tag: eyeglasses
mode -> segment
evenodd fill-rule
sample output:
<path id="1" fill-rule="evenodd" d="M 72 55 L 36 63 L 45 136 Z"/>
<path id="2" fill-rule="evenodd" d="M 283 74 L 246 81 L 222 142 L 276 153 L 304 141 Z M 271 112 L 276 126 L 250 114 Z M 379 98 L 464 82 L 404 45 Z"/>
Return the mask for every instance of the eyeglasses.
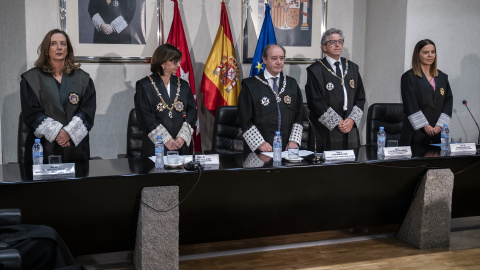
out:
<path id="1" fill-rule="evenodd" d="M 343 45 L 344 41 L 343 39 L 338 39 L 340 40 L 327 40 L 327 44 L 333 45 L 331 46 L 337 45 L 338 42 L 339 45 Z"/>

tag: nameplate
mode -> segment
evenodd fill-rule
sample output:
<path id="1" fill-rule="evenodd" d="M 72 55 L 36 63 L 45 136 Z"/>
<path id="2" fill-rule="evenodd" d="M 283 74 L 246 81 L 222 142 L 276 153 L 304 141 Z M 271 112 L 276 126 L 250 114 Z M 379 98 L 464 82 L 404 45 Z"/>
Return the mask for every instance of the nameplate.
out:
<path id="1" fill-rule="evenodd" d="M 195 161 L 199 161 L 201 164 L 210 165 L 219 164 L 219 155 L 217 154 L 211 154 L 209 155 L 195 155 Z M 191 155 L 188 156 L 184 156 L 184 163 L 186 163 L 193 160 Z"/>
<path id="2" fill-rule="evenodd" d="M 402 146 L 398 147 L 386 147 L 383 149 L 383 153 L 386 158 L 393 157 L 411 157 L 412 155 L 411 147 L 409 146 Z"/>
<path id="3" fill-rule="evenodd" d="M 353 150 L 340 150 L 338 151 L 324 151 L 324 157 L 326 161 L 355 161 L 355 154 Z"/>
<path id="4" fill-rule="evenodd" d="M 32 169 L 33 173 L 33 180 L 37 180 L 58 179 L 71 178 L 75 177 L 75 163 L 63 163 L 61 164 L 51 164 L 33 165 Z"/>
<path id="5" fill-rule="evenodd" d="M 450 144 L 450 155 L 469 155 L 476 154 L 476 150 L 477 151 L 475 143 L 462 143 L 458 144 Z"/>

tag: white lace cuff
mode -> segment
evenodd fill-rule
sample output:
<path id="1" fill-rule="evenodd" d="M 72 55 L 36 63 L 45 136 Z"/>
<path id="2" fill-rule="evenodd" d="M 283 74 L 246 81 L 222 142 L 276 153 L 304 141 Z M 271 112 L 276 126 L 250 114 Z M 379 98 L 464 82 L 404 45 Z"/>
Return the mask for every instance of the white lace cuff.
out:
<path id="1" fill-rule="evenodd" d="M 451 119 L 447 114 L 443 113 L 442 112 L 436 124 L 436 126 L 444 127 L 442 126 L 445 124 L 449 125 L 449 124 L 451 120 Z"/>
<path id="2" fill-rule="evenodd" d="M 84 124 L 83 125 L 83 120 L 79 117 L 78 116 L 74 116 L 67 126 L 63 128 L 69 135 L 71 139 L 75 145 L 76 146 L 87 136 L 88 132 L 88 131 Z"/>
<path id="3" fill-rule="evenodd" d="M 118 33 L 122 32 L 128 25 L 127 23 L 122 16 L 118 16 L 117 18 L 113 20 L 110 24 L 115 30 Z"/>
<path id="4" fill-rule="evenodd" d="M 257 129 L 255 125 L 252 125 L 247 131 L 243 133 L 243 136 L 247 144 L 253 153 L 259 146 L 265 142 L 265 141 L 259 130 Z"/>
<path id="5" fill-rule="evenodd" d="M 256 168 L 264 166 L 265 163 L 259 158 L 257 154 L 253 153 L 250 153 L 246 158 L 244 162 L 243 163 L 243 167 L 246 168 Z"/>
<path id="6" fill-rule="evenodd" d="M 162 139 L 165 145 L 171 138 L 172 140 L 172 137 L 168 132 L 164 126 L 160 124 L 159 126 L 158 126 L 148 134 L 148 136 L 153 143 L 155 144 L 157 137 L 157 135 L 162 135 Z"/>
<path id="7" fill-rule="evenodd" d="M 47 117 L 47 118 L 43 120 L 41 124 L 35 129 L 34 134 L 37 138 L 40 138 L 44 137 L 50 142 L 56 141 L 55 140 L 63 126 L 60 122 L 56 121 L 49 117 Z"/>
<path id="8" fill-rule="evenodd" d="M 327 111 L 317 120 L 331 131 L 342 121 L 342 117 L 335 112 L 330 106 Z"/>
<path id="9" fill-rule="evenodd" d="M 290 133 L 289 141 L 293 141 L 297 143 L 300 147 L 301 143 L 302 136 L 303 130 L 303 126 L 299 124 L 295 123 L 292 128 L 291 135 Z"/>
<path id="10" fill-rule="evenodd" d="M 101 31 L 100 27 L 103 22 L 104 24 L 104 21 L 100 15 L 98 14 L 100 13 L 96 13 L 92 18 L 92 22 L 93 22 L 95 28 L 99 31 Z"/>
<path id="11" fill-rule="evenodd" d="M 193 129 L 188 123 L 184 122 L 183 123 L 183 124 L 177 135 L 177 137 L 182 138 L 185 142 L 187 146 L 190 146 L 191 138 L 191 134 L 193 134 Z"/>
<path id="12" fill-rule="evenodd" d="M 352 110 L 348 118 L 350 118 L 356 123 L 357 127 L 360 127 L 360 122 L 362 118 L 363 114 L 363 112 L 360 108 L 355 105 Z"/>
<path id="13" fill-rule="evenodd" d="M 409 120 L 414 130 L 417 130 L 426 126 L 429 124 L 426 118 L 422 112 L 423 111 L 419 111 L 409 116 L 408 117 Z"/>

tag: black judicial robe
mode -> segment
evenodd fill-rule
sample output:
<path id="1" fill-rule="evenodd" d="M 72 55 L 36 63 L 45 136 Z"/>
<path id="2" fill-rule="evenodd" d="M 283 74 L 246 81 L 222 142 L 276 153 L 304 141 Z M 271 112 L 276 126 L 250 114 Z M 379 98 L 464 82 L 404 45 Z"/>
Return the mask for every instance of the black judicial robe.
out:
<path id="1" fill-rule="evenodd" d="M 118 24 L 126 23 L 126 27 L 119 33 L 115 31 L 108 35 L 104 34 L 102 30 L 94 29 L 94 36 L 93 43 L 123 44 L 132 44 L 130 24 L 135 14 L 136 6 L 136 0 L 111 0 L 109 5 L 106 0 L 90 0 L 89 2 L 88 11 L 92 19 L 97 13 L 105 23 L 113 26 L 116 19 Z"/>
<path id="2" fill-rule="evenodd" d="M 344 101 L 344 92 L 341 80 L 332 74 L 318 61 L 307 67 L 307 83 L 305 87 L 305 91 L 310 112 L 310 119 L 315 130 L 317 145 L 317 151 L 332 150 L 337 150 L 342 149 L 343 139 L 343 133 L 338 129 L 338 124 L 341 120 L 349 117 L 353 119 L 355 123 L 352 129 L 348 134 L 348 149 L 358 148 L 360 145 L 358 126 L 363 115 L 363 109 L 365 102 L 365 92 L 358 65 L 348 60 L 348 72 L 344 79 L 345 86 L 347 93 L 348 103 L 346 115 L 344 115 L 343 107 Z M 343 74 L 345 74 L 347 59 L 341 58 Z M 334 71 L 326 59 L 326 58 L 319 60 L 331 70 Z M 315 147 L 313 140 L 309 140 L 309 150 L 313 151 Z M 308 137 L 314 136 L 311 130 Z M 328 88 L 326 84 L 330 84 Z"/>
<path id="3" fill-rule="evenodd" d="M 247 142 L 252 141 L 264 140 L 273 146 L 273 139 L 278 128 L 278 113 L 276 97 L 270 86 L 263 83 L 255 77 L 250 77 L 242 80 L 242 89 L 239 95 L 238 103 L 238 107 L 243 135 L 245 139 L 244 152 L 252 152 Z M 283 150 L 290 139 L 296 142 L 300 145 L 303 127 L 301 125 L 302 121 L 301 108 L 303 101 L 301 92 L 295 79 L 286 75 L 287 84 L 284 92 L 280 94 L 281 101 L 278 103 L 281 113 L 281 126 L 280 130 L 282 138 L 282 148 Z M 282 71 L 280 78 L 279 85 L 279 93 L 283 86 L 284 76 Z M 265 80 L 264 73 L 260 73 L 258 77 L 268 84 L 267 80 Z M 257 129 L 260 133 L 252 131 L 252 127 Z"/>
<path id="4" fill-rule="evenodd" d="M 167 142 L 170 138 L 175 139 L 180 136 L 185 142 L 181 149 L 178 150 L 180 155 L 185 155 L 191 153 L 189 145 L 194 126 L 197 118 L 196 105 L 195 100 L 189 85 L 185 80 L 180 79 L 180 91 L 178 100 L 183 103 L 183 107 L 180 111 L 175 108 L 172 109 L 172 118 L 168 117 L 169 109 L 161 111 L 157 110 L 157 104 L 161 101 L 148 76 L 136 82 L 135 107 L 140 127 L 143 131 L 142 157 L 149 157 L 154 155 L 154 145 L 153 141 L 156 141 L 156 135 L 163 135 L 163 142 Z M 170 79 L 170 98 L 161 77 L 157 74 L 149 75 L 154 81 L 158 89 L 169 108 L 173 103 L 176 95 L 178 84 L 178 77 L 172 75 Z M 186 124 L 183 117 L 186 113 Z M 165 147 L 165 154 L 169 150 Z"/>
<path id="5" fill-rule="evenodd" d="M 94 85 L 88 73 L 80 69 L 75 69 L 69 74 L 63 74 L 60 89 L 58 83 L 52 75 L 44 73 L 39 68 L 33 68 L 21 75 L 20 92 L 23 118 L 29 129 L 25 151 L 25 163 L 32 163 L 32 148 L 35 138 L 40 138 L 44 149 L 44 164 L 48 164 L 48 155 L 62 155 L 62 162 L 71 162 L 88 160 L 90 157 L 89 132 L 93 126 L 96 108 L 96 94 Z M 70 142 L 71 146 L 63 148 L 55 141 L 60 129 L 65 129 L 71 138 Z"/>
<path id="6" fill-rule="evenodd" d="M 431 137 L 426 134 L 423 128 L 427 123 L 433 127 L 438 124 L 442 126 L 450 121 L 452 115 L 453 103 L 453 96 L 448 79 L 448 75 L 438 70 L 438 76 L 434 78 L 436 88 L 434 89 L 423 72 L 421 77 L 415 76 L 412 68 L 402 75 L 401 80 L 401 91 L 405 116 L 404 120 L 399 145 L 420 145 L 427 146 L 432 143 L 440 143 L 440 134 Z M 420 123 L 421 128 L 415 130 L 411 122 L 408 117 L 417 114 L 421 118 L 426 119 L 427 122 Z M 421 117 L 422 113 L 425 118 Z"/>

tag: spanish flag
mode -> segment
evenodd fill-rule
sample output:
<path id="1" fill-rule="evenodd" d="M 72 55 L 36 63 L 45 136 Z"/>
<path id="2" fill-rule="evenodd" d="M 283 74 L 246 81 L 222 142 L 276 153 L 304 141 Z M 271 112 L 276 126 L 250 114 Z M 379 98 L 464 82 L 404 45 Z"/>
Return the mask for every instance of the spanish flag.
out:
<path id="1" fill-rule="evenodd" d="M 217 32 L 215 40 L 205 65 L 201 85 L 201 91 L 203 94 L 203 101 L 207 109 L 214 115 L 218 107 L 226 105 L 237 105 L 239 93 L 241 89 L 240 80 L 240 75 L 230 27 L 225 2 L 221 2 L 221 14 L 220 25 Z"/>

